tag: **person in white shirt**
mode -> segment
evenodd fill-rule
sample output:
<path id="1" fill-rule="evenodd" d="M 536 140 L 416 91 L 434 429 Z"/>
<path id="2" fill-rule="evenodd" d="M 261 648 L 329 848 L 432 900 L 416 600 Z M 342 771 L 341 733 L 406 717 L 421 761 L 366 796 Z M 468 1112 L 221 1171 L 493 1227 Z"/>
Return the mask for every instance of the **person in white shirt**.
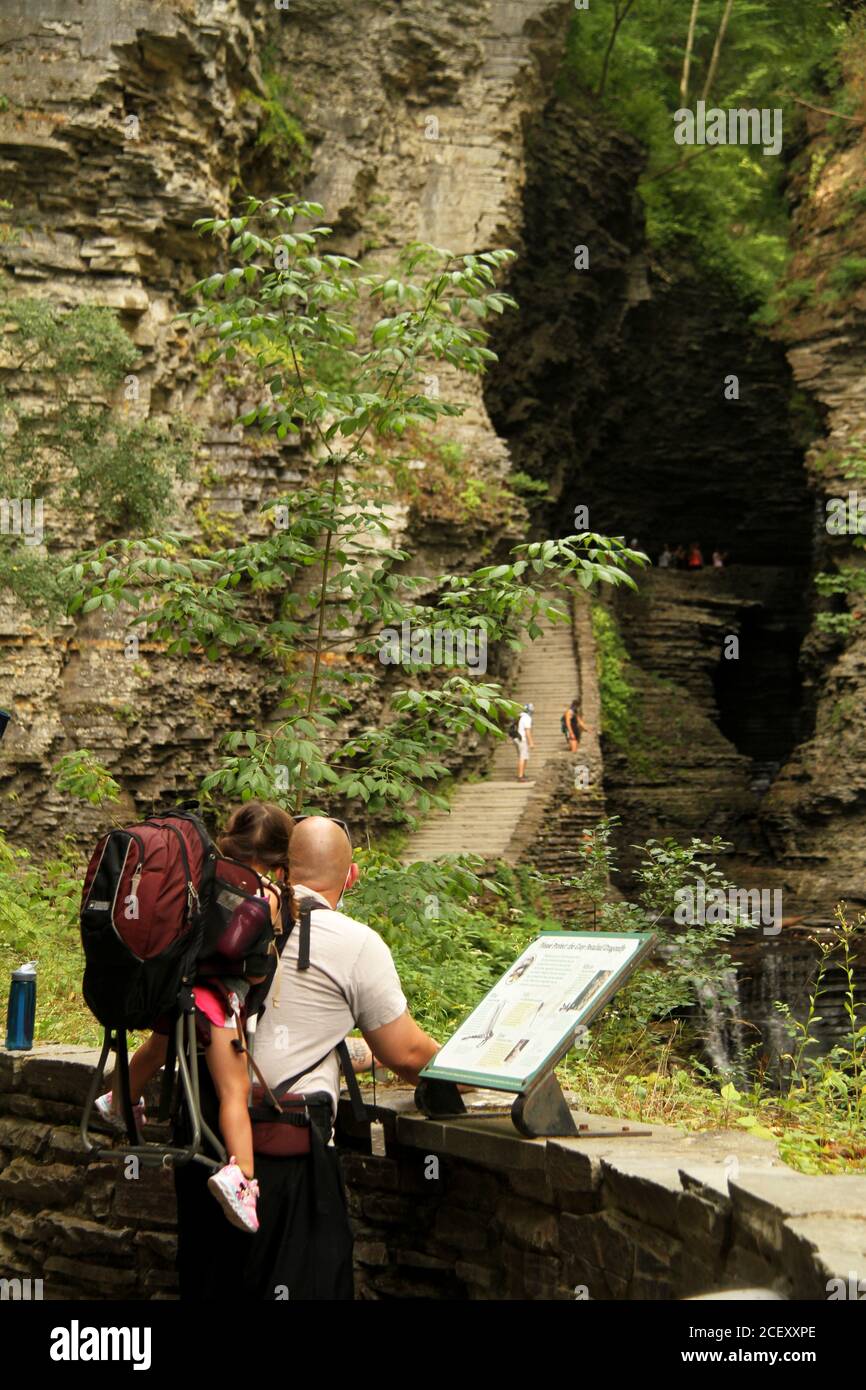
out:
<path id="1" fill-rule="evenodd" d="M 533 703 L 528 703 L 519 717 L 515 742 L 517 747 L 518 764 L 517 773 L 518 781 L 525 783 L 527 779 L 525 774 L 530 755 L 530 751 L 534 746 L 532 727 L 534 708 Z"/>
<path id="2" fill-rule="evenodd" d="M 260 1229 L 254 1238 L 227 1225 L 203 1183 L 207 1173 L 192 1163 L 175 1170 L 178 1203 L 178 1264 L 181 1299 L 223 1300 L 226 1270 L 232 1270 L 233 1287 L 242 1300 L 344 1300 L 353 1298 L 352 1237 L 341 1174 L 331 1134 L 341 1083 L 336 1049 L 356 1025 L 361 1029 L 371 1056 L 412 1085 L 440 1046 L 412 1019 L 389 948 L 376 931 L 340 910 L 343 894 L 359 880 L 347 828 L 328 817 L 308 816 L 295 825 L 289 845 L 289 875 L 296 907 L 312 903 L 309 921 L 309 966 L 299 961 L 302 935 L 297 924 L 287 938 L 258 1021 L 252 1055 L 268 1087 L 302 1094 L 317 1117 L 317 1137 L 308 1153 L 276 1157 L 257 1155 Z M 206 1069 L 200 1068 L 204 1114 Z"/>

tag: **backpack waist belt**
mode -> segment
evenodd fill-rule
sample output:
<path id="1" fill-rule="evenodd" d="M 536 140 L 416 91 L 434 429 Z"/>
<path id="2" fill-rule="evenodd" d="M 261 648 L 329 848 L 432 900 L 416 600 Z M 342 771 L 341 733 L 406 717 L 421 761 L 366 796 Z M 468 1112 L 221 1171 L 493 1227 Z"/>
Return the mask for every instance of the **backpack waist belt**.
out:
<path id="1" fill-rule="evenodd" d="M 280 1096 L 281 1111 L 277 1112 L 272 1105 L 266 1103 L 263 1088 L 254 1087 L 249 1114 L 252 1128 L 254 1153 L 265 1156 L 284 1157 L 309 1154 L 312 1146 L 311 1126 L 315 1125 L 325 1144 L 329 1142 L 332 1132 L 332 1100 L 327 1092 L 316 1092 L 309 1095 L 291 1092 Z"/>

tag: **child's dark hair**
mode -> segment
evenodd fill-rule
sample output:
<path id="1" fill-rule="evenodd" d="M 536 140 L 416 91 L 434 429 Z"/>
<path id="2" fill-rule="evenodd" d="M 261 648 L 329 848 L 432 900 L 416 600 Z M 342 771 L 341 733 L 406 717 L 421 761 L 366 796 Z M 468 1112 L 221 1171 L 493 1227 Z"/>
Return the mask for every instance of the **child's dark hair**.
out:
<path id="1" fill-rule="evenodd" d="M 297 918 L 294 895 L 289 884 L 290 856 L 290 845 L 294 824 L 291 815 L 274 803 L 252 800 L 235 808 L 230 814 L 222 834 L 216 839 L 220 854 L 247 864 L 257 863 L 268 869 L 284 868 L 285 872 L 284 912 L 287 898 L 290 917 Z"/>
<path id="2" fill-rule="evenodd" d="M 294 824 L 291 816 L 276 804 L 253 800 L 233 809 L 217 842 L 220 853 L 245 863 L 257 862 L 268 868 L 284 867 L 288 876 L 290 843 Z"/>
<path id="3" fill-rule="evenodd" d="M 291 816 L 276 804 L 253 800 L 237 807 L 231 812 L 225 827 L 217 842 L 220 853 L 247 864 L 256 862 L 270 869 L 283 867 L 288 878 L 290 844 L 294 823 Z"/>

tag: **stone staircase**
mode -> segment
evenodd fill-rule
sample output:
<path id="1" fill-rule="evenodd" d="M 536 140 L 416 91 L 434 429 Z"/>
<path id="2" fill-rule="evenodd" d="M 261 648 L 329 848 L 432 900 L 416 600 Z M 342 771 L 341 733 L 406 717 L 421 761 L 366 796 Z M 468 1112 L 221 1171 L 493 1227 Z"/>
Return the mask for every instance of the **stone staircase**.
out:
<path id="1" fill-rule="evenodd" d="M 524 647 L 515 683 L 508 693 L 521 704 L 534 703 L 533 728 L 534 746 L 527 770 L 529 780 L 523 786 L 516 781 L 516 746 L 508 739 L 497 746 L 486 779 L 458 786 L 448 813 L 437 812 L 411 837 L 402 857 L 408 863 L 445 856 L 470 853 L 514 863 L 526 853 L 548 822 L 547 810 L 552 797 L 564 795 L 574 803 L 572 764 L 587 763 L 595 771 L 592 781 L 599 789 L 588 788 L 580 797 L 586 801 L 586 818 L 594 823 L 599 817 L 600 769 L 597 734 L 599 716 L 593 652 L 580 672 L 576 653 L 575 630 L 571 623 L 546 624 L 541 636 Z M 595 732 L 585 738 L 579 755 L 570 755 L 559 727 L 565 705 L 580 694 L 585 718 Z M 584 603 L 578 598 L 576 622 L 582 622 L 589 632 L 588 614 Z M 586 699 L 586 676 L 590 668 L 595 701 Z"/>

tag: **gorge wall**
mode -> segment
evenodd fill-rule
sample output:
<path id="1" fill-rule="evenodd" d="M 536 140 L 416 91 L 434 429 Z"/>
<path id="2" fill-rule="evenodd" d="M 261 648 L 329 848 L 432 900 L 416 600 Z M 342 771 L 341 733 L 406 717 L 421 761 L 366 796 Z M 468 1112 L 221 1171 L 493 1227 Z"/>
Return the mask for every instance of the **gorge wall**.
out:
<path id="1" fill-rule="evenodd" d="M 15 0 L 0 15 L 0 167 L 13 233 L 1 250 L 13 292 L 67 305 L 88 302 L 112 306 L 141 352 L 138 409 L 151 415 L 183 413 L 203 430 L 195 481 L 181 487 L 174 524 L 207 538 L 263 534 L 262 501 L 303 481 L 311 464 L 308 451 L 246 435 L 232 423 L 245 404 L 231 378 L 205 372 L 189 329 L 175 321 L 187 287 L 213 267 L 213 252 L 190 231 L 196 217 L 223 213 L 244 188 L 273 190 L 296 174 L 261 143 L 267 96 L 262 64 L 293 83 L 312 157 L 303 192 L 323 201 L 337 231 L 336 246 L 380 266 L 407 239 L 420 237 L 462 252 L 522 241 L 523 123 L 557 64 L 569 6 L 538 0 L 466 3 L 455 16 L 447 4 L 353 5 L 303 0 L 280 12 L 247 0 L 193 4 L 86 0 L 71 13 L 62 0 L 34 7 Z M 105 814 L 71 804 L 49 787 L 51 766 L 67 750 L 87 746 L 105 762 L 124 790 L 121 816 L 192 794 L 228 727 L 269 718 L 260 673 L 249 662 L 179 663 L 145 642 L 136 661 L 124 658 L 124 625 L 90 617 L 51 628 L 0 595 L 0 705 L 15 710 L 0 761 L 5 826 L 37 848 L 57 828 L 91 840 Z M 509 461 L 474 383 L 459 383 L 469 411 L 445 433 L 490 504 L 480 510 L 464 505 L 429 441 L 417 439 L 417 484 L 394 511 L 394 543 L 410 537 L 416 573 L 433 575 L 476 565 L 522 531 L 522 507 L 501 483 Z M 354 712 L 350 733 L 378 720 L 382 683 Z M 68 546 L 91 542 L 99 532 L 72 535 L 47 498 L 47 520 Z M 480 754 L 471 736 L 455 755 L 455 766 Z M 443 372 L 441 395 L 458 390 Z M 39 383 L 24 379 L 17 388 L 38 393 Z"/>
<path id="2" fill-rule="evenodd" d="M 673 264 L 647 246 L 636 187 L 644 159 L 640 146 L 611 126 L 580 92 L 564 90 L 537 112 L 527 139 L 526 223 L 534 254 L 515 265 L 512 291 L 524 307 L 519 321 L 504 322 L 495 344 L 501 359 L 488 380 L 486 396 L 494 424 L 509 444 L 517 467 L 550 484 L 549 497 L 535 504 L 535 523 L 552 535 L 572 530 L 577 507 L 591 530 L 623 535 L 656 557 L 664 544 L 700 540 L 707 562 L 714 547 L 729 552 L 729 567 L 696 575 L 656 570 L 640 575 L 638 592 L 603 593 L 625 642 L 636 726 L 628 745 L 604 739 L 606 808 L 624 820 L 618 838 L 626 885 L 635 862 L 634 841 L 649 836 L 723 835 L 737 847 L 729 869 L 736 881 L 784 890 L 785 913 L 826 925 L 840 897 L 855 911 L 866 903 L 866 856 L 860 772 L 854 750 L 863 741 L 862 623 L 844 646 L 819 634 L 814 576 L 829 562 L 862 564 L 862 555 L 851 539 L 829 543 L 824 526 L 826 497 L 847 494 L 839 462 L 856 451 L 862 428 L 862 289 L 833 297 L 809 296 L 789 320 L 786 306 L 769 333 L 730 289 L 680 258 Z M 863 154 L 861 126 L 826 136 L 826 118 L 811 114 L 792 142 L 788 192 L 794 206 L 792 282 L 820 266 L 818 290 L 864 238 L 862 206 L 853 198 Z M 731 373 L 738 378 L 738 399 L 725 398 Z M 589 257 L 588 269 L 574 268 L 580 246 Z M 726 641 L 739 643 L 738 658 L 726 659 Z"/>

